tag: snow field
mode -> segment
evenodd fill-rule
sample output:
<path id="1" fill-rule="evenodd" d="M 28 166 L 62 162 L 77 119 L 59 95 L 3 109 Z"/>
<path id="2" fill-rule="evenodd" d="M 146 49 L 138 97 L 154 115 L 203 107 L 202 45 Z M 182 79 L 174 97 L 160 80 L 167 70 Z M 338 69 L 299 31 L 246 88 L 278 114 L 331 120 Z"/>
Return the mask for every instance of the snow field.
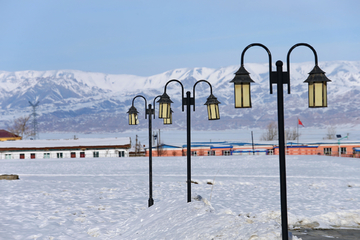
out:
<path id="1" fill-rule="evenodd" d="M 253 156 L 226 156 L 192 157 L 192 203 L 186 203 L 186 157 L 167 157 L 153 158 L 153 196 L 155 203 L 151 208 L 147 208 L 148 194 L 148 158 L 131 158 L 111 159 L 105 158 L 81 159 L 1 160 L 1 174 L 19 174 L 20 180 L 14 181 L 0 181 L 1 200 L 0 211 L 0 239 L 107 239 L 259 239 L 280 239 L 281 228 L 280 221 L 280 197 L 278 156 Z M 287 156 L 287 185 L 289 224 L 290 228 L 360 228 L 360 160 L 349 158 L 339 158 L 320 156 Z"/>

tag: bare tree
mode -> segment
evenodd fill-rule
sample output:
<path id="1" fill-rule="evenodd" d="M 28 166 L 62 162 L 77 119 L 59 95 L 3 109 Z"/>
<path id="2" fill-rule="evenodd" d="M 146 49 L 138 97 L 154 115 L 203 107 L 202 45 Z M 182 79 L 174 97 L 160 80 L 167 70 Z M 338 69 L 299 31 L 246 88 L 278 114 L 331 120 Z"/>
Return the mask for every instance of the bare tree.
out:
<path id="1" fill-rule="evenodd" d="M 136 135 L 136 142 L 134 148 L 135 146 L 135 156 L 140 156 L 141 154 L 140 155 L 141 149 L 141 143 L 142 142 L 138 141 L 138 135 Z"/>
<path id="2" fill-rule="evenodd" d="M 183 148 L 182 152 L 182 156 L 186 156 L 187 154 L 187 153 Z"/>
<path id="3" fill-rule="evenodd" d="M 28 116 L 20 117 L 16 119 L 14 119 L 14 122 L 9 126 L 7 128 L 8 131 L 23 138 L 23 139 L 29 137 L 33 134 L 31 130 L 30 122 L 29 122 L 31 115 Z"/>
<path id="4" fill-rule="evenodd" d="M 289 130 L 285 131 L 286 140 L 295 140 L 302 135 L 296 131 L 296 128 L 290 128 Z"/>
<path id="5" fill-rule="evenodd" d="M 332 126 L 327 129 L 327 133 L 325 137 L 323 138 L 326 139 L 336 139 L 336 128 L 333 126 Z"/>
<path id="6" fill-rule="evenodd" d="M 260 140 L 264 141 L 268 141 L 275 140 L 279 137 L 278 136 L 277 126 L 275 122 L 270 122 L 266 128 L 266 130 L 263 134 Z"/>
<path id="7" fill-rule="evenodd" d="M 157 153 L 157 156 L 161 156 L 165 155 L 166 150 L 164 148 L 162 144 L 161 145 L 157 145 L 156 149 Z"/>

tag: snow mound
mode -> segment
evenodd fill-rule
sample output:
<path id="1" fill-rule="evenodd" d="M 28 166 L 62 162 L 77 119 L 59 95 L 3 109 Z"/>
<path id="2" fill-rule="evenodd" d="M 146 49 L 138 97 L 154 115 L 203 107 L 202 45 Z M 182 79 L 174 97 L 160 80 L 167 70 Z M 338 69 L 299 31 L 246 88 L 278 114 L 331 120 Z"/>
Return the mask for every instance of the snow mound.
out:
<path id="1" fill-rule="evenodd" d="M 164 200 L 134 216 L 123 224 L 117 232 L 121 232 L 117 237 L 124 239 L 205 239 L 235 239 L 258 240 L 281 240 L 281 227 L 277 221 L 267 219 L 265 223 L 263 218 L 258 219 L 254 217 L 244 216 L 237 215 L 230 210 L 216 211 L 208 200 L 199 195 L 195 195 L 191 203 L 186 203 L 185 201 L 173 200 Z M 294 240 L 299 239 L 294 236 Z"/>

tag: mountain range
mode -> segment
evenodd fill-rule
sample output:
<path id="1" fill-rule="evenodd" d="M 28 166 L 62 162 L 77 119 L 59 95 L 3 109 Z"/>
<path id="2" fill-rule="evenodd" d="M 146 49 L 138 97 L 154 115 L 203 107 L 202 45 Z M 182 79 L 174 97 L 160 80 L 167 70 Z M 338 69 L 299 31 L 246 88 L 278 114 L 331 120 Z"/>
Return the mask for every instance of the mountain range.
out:
<path id="1" fill-rule="evenodd" d="M 145 117 L 145 101 L 138 97 L 134 103 L 139 112 L 139 119 L 140 123 L 137 127 L 128 125 L 127 112 L 135 96 L 142 95 L 147 99 L 147 104 L 153 104 L 153 99 L 163 93 L 165 84 L 172 79 L 177 79 L 183 84 L 185 92 L 190 91 L 192 97 L 194 83 L 198 80 L 206 80 L 211 83 L 215 97 L 220 101 L 220 113 L 221 119 L 216 121 L 208 121 L 205 103 L 210 93 L 209 86 L 205 83 L 198 84 L 195 90 L 196 112 L 191 107 L 192 128 L 198 130 L 217 130 L 259 127 L 264 129 L 271 121 L 277 121 L 277 97 L 275 84 L 273 94 L 269 93 L 268 64 L 248 63 L 244 65 L 255 82 L 251 85 L 252 109 L 234 109 L 234 87 L 230 82 L 239 66 L 222 67 L 217 69 L 203 67 L 195 68 L 182 68 L 173 70 L 147 77 L 122 74 L 109 74 L 69 70 L 0 72 L 0 124 L 4 127 L 11 124 L 15 118 L 32 114 L 32 109 L 29 103 L 39 101 L 37 112 L 38 128 L 40 132 L 120 132 L 132 129 L 148 128 L 148 121 Z M 287 94 L 287 86 L 284 85 L 284 110 L 286 127 L 296 127 L 298 117 L 305 126 L 314 126 L 323 127 L 337 125 L 356 125 L 360 123 L 359 113 L 360 93 L 360 62 L 348 61 L 319 62 L 320 67 L 332 82 L 328 83 L 328 108 L 308 109 L 308 87 L 304 81 L 313 67 L 313 62 L 297 63 L 292 63 L 290 71 L 291 81 L 291 94 Z M 182 129 L 186 127 L 186 112 L 182 112 L 181 103 L 181 85 L 175 82 L 168 85 L 167 92 L 173 102 L 172 106 L 173 112 L 173 125 L 163 125 L 162 120 L 157 117 L 153 121 L 153 128 L 165 128 Z"/>

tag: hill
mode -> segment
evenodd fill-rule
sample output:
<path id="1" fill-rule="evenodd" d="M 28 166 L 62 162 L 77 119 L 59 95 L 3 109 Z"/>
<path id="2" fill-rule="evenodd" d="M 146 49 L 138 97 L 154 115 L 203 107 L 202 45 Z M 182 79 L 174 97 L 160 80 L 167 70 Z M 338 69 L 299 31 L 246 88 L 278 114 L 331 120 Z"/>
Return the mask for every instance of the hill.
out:
<path id="1" fill-rule="evenodd" d="M 32 113 L 28 101 L 40 101 L 38 122 L 40 131 L 81 132 L 116 132 L 128 129 L 127 116 L 126 112 L 131 105 L 133 97 L 139 94 L 144 95 L 151 104 L 155 96 L 163 93 L 166 82 L 172 79 L 177 79 L 182 82 L 186 91 L 192 91 L 195 81 L 203 79 L 208 80 L 213 85 L 213 93 L 221 103 L 220 108 L 221 119 L 217 121 L 207 121 L 207 113 L 204 104 L 209 94 L 208 84 L 197 84 L 196 89 L 196 114 L 192 113 L 192 128 L 199 130 L 213 130 L 230 129 L 246 127 L 265 127 L 270 121 L 276 121 L 276 87 L 270 96 L 268 78 L 268 64 L 261 64 L 249 63 L 245 65 L 255 83 L 251 86 L 253 109 L 234 109 L 233 86 L 230 82 L 239 66 L 232 66 L 213 69 L 204 67 L 188 69 L 184 68 L 172 70 L 159 74 L 147 77 L 122 74 L 115 75 L 102 73 L 84 72 L 76 70 L 30 71 L 8 72 L 0 71 L 0 109 L 1 119 L 0 124 L 4 125 L 16 117 L 27 115 Z M 291 64 L 291 95 L 285 94 L 285 122 L 290 127 L 295 127 L 296 118 L 300 117 L 303 123 L 308 126 L 355 125 L 359 124 L 358 109 L 360 98 L 360 62 L 338 61 L 334 62 L 320 62 L 319 66 L 325 71 L 328 78 L 332 80 L 328 85 L 328 108 L 320 109 L 308 109 L 307 84 L 303 83 L 313 66 L 313 62 L 297 63 Z M 181 110 L 181 90 L 180 85 L 173 83 L 168 86 L 168 93 L 173 101 L 174 123 L 170 128 L 181 129 L 186 125 L 186 116 Z M 135 105 L 139 112 L 140 123 L 138 128 L 147 128 L 147 122 L 144 118 L 144 101 L 137 98 Z M 156 119 L 153 123 L 156 128 L 160 127 L 164 128 L 161 120 Z"/>

